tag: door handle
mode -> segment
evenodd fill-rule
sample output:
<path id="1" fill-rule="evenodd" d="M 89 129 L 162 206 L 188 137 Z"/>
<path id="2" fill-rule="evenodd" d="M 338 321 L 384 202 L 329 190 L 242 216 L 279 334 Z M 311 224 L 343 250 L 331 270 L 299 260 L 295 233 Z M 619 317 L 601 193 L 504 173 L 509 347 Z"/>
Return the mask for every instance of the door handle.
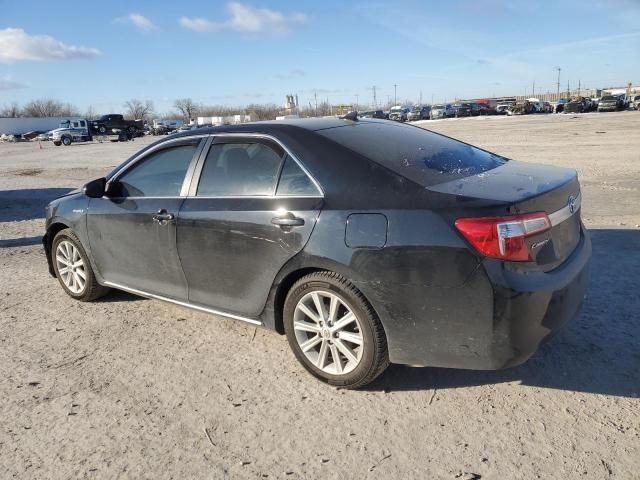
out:
<path id="1" fill-rule="evenodd" d="M 304 225 L 304 219 L 297 217 L 291 212 L 287 212 L 271 219 L 271 223 L 278 226 L 282 228 L 298 226 Z"/>
<path id="2" fill-rule="evenodd" d="M 164 209 L 160 209 L 157 213 L 152 216 L 153 220 L 157 222 L 157 223 L 161 225 L 165 225 L 167 222 L 171 221 L 175 218 L 173 214 L 169 213 Z"/>

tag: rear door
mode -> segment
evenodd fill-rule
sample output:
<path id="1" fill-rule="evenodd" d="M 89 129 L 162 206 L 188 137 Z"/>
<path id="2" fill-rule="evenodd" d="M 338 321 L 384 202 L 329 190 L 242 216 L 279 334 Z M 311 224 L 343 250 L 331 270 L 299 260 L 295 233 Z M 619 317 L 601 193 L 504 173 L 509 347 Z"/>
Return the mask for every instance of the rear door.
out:
<path id="1" fill-rule="evenodd" d="M 228 135 L 215 137 L 203 154 L 194 174 L 189 193 L 179 212 L 177 239 L 178 252 L 188 284 L 190 303 L 247 316 L 258 316 L 265 305 L 268 293 L 277 273 L 289 259 L 301 251 L 308 240 L 317 220 L 323 200 L 320 188 L 301 166 L 279 143 L 267 137 L 244 135 L 240 136 Z"/>

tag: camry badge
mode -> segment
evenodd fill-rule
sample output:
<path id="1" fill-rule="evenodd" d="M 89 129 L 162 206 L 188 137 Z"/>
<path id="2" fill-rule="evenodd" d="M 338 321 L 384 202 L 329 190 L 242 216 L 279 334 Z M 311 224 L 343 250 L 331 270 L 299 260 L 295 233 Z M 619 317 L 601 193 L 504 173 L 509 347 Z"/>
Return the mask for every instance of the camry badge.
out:
<path id="1" fill-rule="evenodd" d="M 575 211 L 575 197 L 573 196 L 569 196 L 568 199 L 568 205 L 570 213 L 573 214 Z"/>

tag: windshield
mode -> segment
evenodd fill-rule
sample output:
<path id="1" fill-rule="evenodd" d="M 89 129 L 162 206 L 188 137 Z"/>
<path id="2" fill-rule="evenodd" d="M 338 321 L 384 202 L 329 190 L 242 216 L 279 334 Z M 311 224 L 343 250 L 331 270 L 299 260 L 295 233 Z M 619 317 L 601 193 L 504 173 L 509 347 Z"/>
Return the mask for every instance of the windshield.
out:
<path id="1" fill-rule="evenodd" d="M 615 97 L 611 96 L 605 96 L 603 97 L 602 97 L 601 101 L 615 101 L 616 99 Z"/>
<path id="2" fill-rule="evenodd" d="M 60 123 L 59 128 L 70 128 L 70 121 L 67 120 Z"/>
<path id="3" fill-rule="evenodd" d="M 504 164 L 506 159 L 472 146 L 418 127 L 400 124 L 361 123 L 353 127 L 332 128 L 318 131 L 317 133 L 421 185 L 427 186 L 484 172 Z"/>
<path id="4" fill-rule="evenodd" d="M 443 109 L 446 107 L 443 105 L 439 104 L 432 106 L 432 109 Z"/>

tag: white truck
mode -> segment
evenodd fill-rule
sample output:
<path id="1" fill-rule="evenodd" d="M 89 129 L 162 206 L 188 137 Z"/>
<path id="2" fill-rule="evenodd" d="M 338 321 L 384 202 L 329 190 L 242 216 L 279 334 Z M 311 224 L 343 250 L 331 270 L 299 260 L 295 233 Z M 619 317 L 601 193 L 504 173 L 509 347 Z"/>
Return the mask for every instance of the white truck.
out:
<path id="1" fill-rule="evenodd" d="M 82 142 L 91 142 L 94 138 L 91 132 L 90 123 L 85 119 L 71 119 L 60 122 L 59 128 L 53 130 L 48 133 L 48 138 L 57 146 L 63 145 L 68 146 L 73 143 Z M 101 139 L 109 140 L 114 142 L 119 141 L 126 141 L 128 138 L 125 131 L 119 131 L 114 130 L 99 137 Z"/>

